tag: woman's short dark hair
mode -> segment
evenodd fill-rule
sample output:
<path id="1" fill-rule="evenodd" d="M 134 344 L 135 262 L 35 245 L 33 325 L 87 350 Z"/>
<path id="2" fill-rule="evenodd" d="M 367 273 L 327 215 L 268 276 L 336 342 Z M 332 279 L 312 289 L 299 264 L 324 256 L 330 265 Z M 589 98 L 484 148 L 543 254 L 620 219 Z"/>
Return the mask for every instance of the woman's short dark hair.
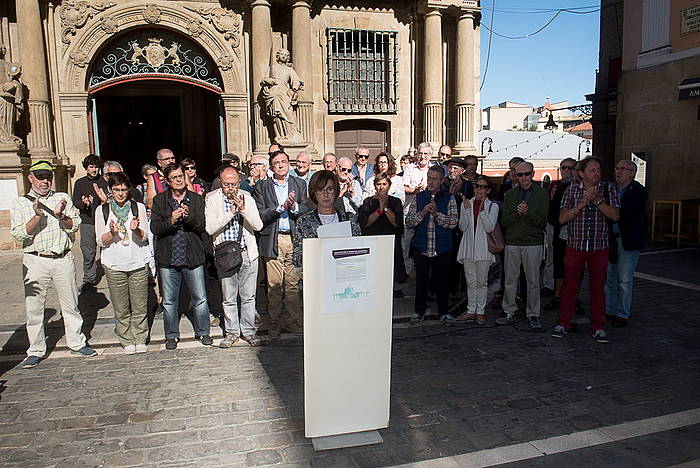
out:
<path id="1" fill-rule="evenodd" d="M 125 185 L 128 189 L 132 189 L 132 184 L 128 175 L 122 172 L 117 172 L 115 173 L 110 173 L 108 180 L 108 186 L 111 190 L 113 186 L 118 185 Z"/>
<path id="2" fill-rule="evenodd" d="M 386 173 L 379 173 L 374 176 L 373 182 L 376 188 L 377 183 L 383 180 L 387 181 L 389 185 L 390 188 L 392 183 L 391 177 Z"/>
<path id="3" fill-rule="evenodd" d="M 97 167 L 102 168 L 103 162 L 100 156 L 93 154 L 89 154 L 83 159 L 82 164 L 85 170 L 88 166 L 92 165 Z"/>
<path id="4" fill-rule="evenodd" d="M 180 164 L 184 170 L 187 165 L 195 165 L 196 167 L 196 162 L 191 158 L 184 158 L 181 162 Z"/>
<path id="5" fill-rule="evenodd" d="M 479 181 L 483 181 L 488 185 L 488 189 L 491 190 L 493 188 L 493 184 L 489 176 L 480 175 L 474 180 L 474 184 L 478 183 Z"/>
<path id="6" fill-rule="evenodd" d="M 333 185 L 335 191 L 334 196 L 334 200 L 338 200 L 340 189 L 340 185 L 337 177 L 333 171 L 325 170 L 319 170 L 312 175 L 309 184 L 309 198 L 317 205 L 316 192 L 322 189 L 328 184 L 329 180 Z"/>
<path id="7" fill-rule="evenodd" d="M 163 170 L 164 177 L 169 180 L 170 173 L 174 171 L 182 168 L 180 164 L 174 163 L 166 166 Z M 183 173 L 184 173 L 184 169 L 183 168 Z"/>
<path id="8" fill-rule="evenodd" d="M 396 163 L 393 157 L 389 153 L 385 152 L 381 152 L 376 156 L 374 170 L 374 175 L 379 174 L 379 169 L 378 162 L 381 157 L 386 157 L 388 162 L 388 166 L 387 173 L 391 177 L 395 176 L 397 172 L 397 168 Z"/>

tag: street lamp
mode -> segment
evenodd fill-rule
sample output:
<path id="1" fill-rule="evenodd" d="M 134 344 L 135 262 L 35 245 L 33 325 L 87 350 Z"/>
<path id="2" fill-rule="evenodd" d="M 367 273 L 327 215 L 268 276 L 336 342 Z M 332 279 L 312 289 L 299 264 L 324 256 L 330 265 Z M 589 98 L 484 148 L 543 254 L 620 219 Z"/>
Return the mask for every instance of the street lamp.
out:
<path id="1" fill-rule="evenodd" d="M 581 147 L 585 142 L 586 146 L 586 154 L 589 155 L 590 155 L 590 150 L 591 142 L 588 140 L 583 139 L 579 144 L 578 151 L 578 160 L 580 160 L 581 152 Z"/>
<path id="2" fill-rule="evenodd" d="M 481 145 L 481 155 L 484 155 L 484 143 L 488 142 L 489 146 L 488 151 L 488 153 L 493 153 L 492 145 L 493 141 L 491 137 L 486 137 L 482 140 Z M 485 158 L 486 157 L 482 157 L 481 159 L 480 157 L 481 163 L 481 173 L 483 173 L 483 162 Z"/>
<path id="3" fill-rule="evenodd" d="M 558 128 L 557 124 L 555 122 L 553 117 L 553 113 L 550 112 L 548 120 L 544 127 L 546 129 L 544 130 L 549 130 L 553 131 Z"/>

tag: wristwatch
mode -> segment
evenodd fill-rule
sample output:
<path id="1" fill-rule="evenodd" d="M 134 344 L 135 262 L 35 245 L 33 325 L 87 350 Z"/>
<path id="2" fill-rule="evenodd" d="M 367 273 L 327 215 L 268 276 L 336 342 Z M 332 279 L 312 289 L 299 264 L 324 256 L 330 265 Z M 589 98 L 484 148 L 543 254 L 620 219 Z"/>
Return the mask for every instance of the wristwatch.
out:
<path id="1" fill-rule="evenodd" d="M 594 206 L 596 206 L 596 207 L 600 205 L 603 201 L 602 197 L 601 199 L 599 199 L 596 203 L 595 201 Z"/>

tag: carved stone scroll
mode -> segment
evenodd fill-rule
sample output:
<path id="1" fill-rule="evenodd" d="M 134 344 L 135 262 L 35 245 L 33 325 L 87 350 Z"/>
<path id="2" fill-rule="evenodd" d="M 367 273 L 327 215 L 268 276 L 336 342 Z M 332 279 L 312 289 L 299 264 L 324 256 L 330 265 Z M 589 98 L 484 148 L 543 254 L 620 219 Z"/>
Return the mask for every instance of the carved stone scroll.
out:
<path id="1" fill-rule="evenodd" d="M 65 0 L 62 4 L 60 9 L 61 27 L 61 38 L 63 43 L 67 45 L 71 42 L 71 37 L 75 35 L 78 29 L 82 28 L 88 20 L 100 12 L 115 5 L 113 2 L 104 0 L 95 0 L 91 1 L 83 0 Z"/>

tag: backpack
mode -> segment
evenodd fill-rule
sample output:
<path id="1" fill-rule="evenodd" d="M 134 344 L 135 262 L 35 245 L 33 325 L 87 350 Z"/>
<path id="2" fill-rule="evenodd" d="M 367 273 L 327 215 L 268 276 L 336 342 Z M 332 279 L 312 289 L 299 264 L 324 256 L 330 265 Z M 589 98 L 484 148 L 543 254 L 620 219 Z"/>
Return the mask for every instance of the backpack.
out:
<path id="1" fill-rule="evenodd" d="M 110 209 L 110 205 L 109 203 L 105 203 L 101 205 L 105 224 L 106 226 L 108 220 Z M 138 218 L 138 206 L 136 201 L 132 200 L 130 200 L 131 205 L 131 209 L 132 215 L 134 218 Z"/>

